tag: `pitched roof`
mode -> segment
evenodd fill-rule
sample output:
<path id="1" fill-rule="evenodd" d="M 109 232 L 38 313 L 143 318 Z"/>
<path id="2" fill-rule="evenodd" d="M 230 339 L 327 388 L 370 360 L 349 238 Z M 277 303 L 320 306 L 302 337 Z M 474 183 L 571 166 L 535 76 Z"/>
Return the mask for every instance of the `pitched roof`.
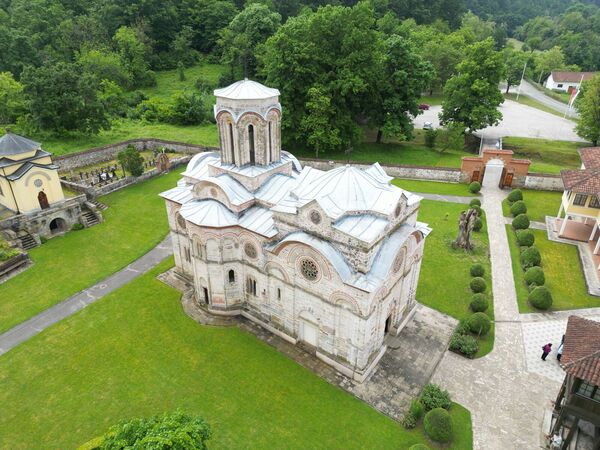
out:
<path id="1" fill-rule="evenodd" d="M 580 72 L 558 71 L 551 71 L 552 79 L 557 82 L 564 82 L 577 83 L 581 82 L 583 75 L 583 81 L 589 80 L 595 76 L 599 72 Z"/>
<path id="2" fill-rule="evenodd" d="M 595 385 L 600 385 L 600 322 L 598 322 L 577 316 L 569 316 L 564 342 L 563 352 L 561 360 L 561 367 L 569 374 Z"/>
<path id="3" fill-rule="evenodd" d="M 595 169 L 600 168 L 600 147 L 588 147 L 586 148 L 582 148 L 578 149 L 578 153 L 583 164 L 586 169 Z"/>
<path id="4" fill-rule="evenodd" d="M 579 149 L 580 158 L 585 168 L 573 170 L 563 170 L 560 172 L 563 183 L 565 189 L 576 193 L 597 195 L 600 194 L 600 147 L 589 147 Z"/>
<path id="5" fill-rule="evenodd" d="M 20 154 L 29 152 L 40 148 L 40 143 L 34 141 L 18 135 L 8 132 L 4 136 L 0 137 L 0 155 L 4 156 Z"/>
<path id="6" fill-rule="evenodd" d="M 5 175 L 0 175 L 0 177 L 4 178 L 11 181 L 14 181 L 19 179 L 33 168 L 47 169 L 51 170 L 55 170 L 59 168 L 59 166 L 52 164 L 40 164 L 33 162 L 26 162 L 14 172 L 8 175 L 4 176 Z"/>
<path id="7" fill-rule="evenodd" d="M 276 89 L 267 87 L 259 83 L 246 78 L 224 88 L 214 90 L 215 97 L 219 97 L 236 100 L 260 100 L 275 97 L 280 95 L 280 92 Z"/>

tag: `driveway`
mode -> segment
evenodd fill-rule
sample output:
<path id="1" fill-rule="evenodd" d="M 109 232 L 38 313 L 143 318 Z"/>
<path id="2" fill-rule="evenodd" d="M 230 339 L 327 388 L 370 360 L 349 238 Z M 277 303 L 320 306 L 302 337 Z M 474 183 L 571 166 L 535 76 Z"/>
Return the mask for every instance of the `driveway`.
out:
<path id="1" fill-rule="evenodd" d="M 532 98 L 549 107 L 563 114 L 567 113 L 572 117 L 578 117 L 578 114 L 576 110 L 572 110 L 569 114 L 568 109 L 568 105 L 554 99 L 546 95 L 542 92 L 537 89 L 530 83 L 525 80 L 523 80 L 521 84 L 521 95 L 525 95 Z M 513 87 L 511 92 L 518 92 L 518 87 Z"/>
<path id="2" fill-rule="evenodd" d="M 509 136 L 568 141 L 583 141 L 574 131 L 575 122 L 510 100 L 506 100 L 499 108 L 503 115 L 503 119 L 498 126 L 486 128 L 477 132 L 478 136 L 482 134 L 488 137 L 502 137 Z M 435 105 L 414 119 L 415 128 L 422 128 L 425 122 L 431 122 L 435 128 L 440 127 L 438 115 L 441 111 L 441 105 Z"/>

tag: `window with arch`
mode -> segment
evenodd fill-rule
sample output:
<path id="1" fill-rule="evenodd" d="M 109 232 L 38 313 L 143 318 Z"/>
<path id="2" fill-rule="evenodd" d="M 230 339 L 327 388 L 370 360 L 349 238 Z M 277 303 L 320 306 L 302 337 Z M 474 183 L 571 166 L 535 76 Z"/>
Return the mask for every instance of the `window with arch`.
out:
<path id="1" fill-rule="evenodd" d="M 229 270 L 228 275 L 228 279 L 229 283 L 235 283 L 235 274 L 234 270 Z"/>
<path id="2" fill-rule="evenodd" d="M 232 163 L 235 164 L 235 157 L 234 138 L 232 122 L 228 124 L 229 132 L 229 139 L 230 143 L 231 159 Z"/>
<path id="3" fill-rule="evenodd" d="M 272 140 L 272 121 L 269 121 L 268 124 L 268 132 L 269 152 L 269 162 L 273 161 L 274 157 L 273 159 Z"/>
<path id="4" fill-rule="evenodd" d="M 257 295 L 257 284 L 256 280 L 251 277 L 247 277 L 246 284 L 246 290 L 247 294 L 249 294 L 255 296 Z"/>
<path id="5" fill-rule="evenodd" d="M 277 299 L 280 300 L 281 300 L 281 289 L 279 288 L 277 288 Z"/>
<path id="6" fill-rule="evenodd" d="M 254 128 L 252 124 L 249 124 L 248 127 L 249 152 L 250 154 L 250 162 L 251 164 L 255 164 L 255 151 L 254 132 Z"/>

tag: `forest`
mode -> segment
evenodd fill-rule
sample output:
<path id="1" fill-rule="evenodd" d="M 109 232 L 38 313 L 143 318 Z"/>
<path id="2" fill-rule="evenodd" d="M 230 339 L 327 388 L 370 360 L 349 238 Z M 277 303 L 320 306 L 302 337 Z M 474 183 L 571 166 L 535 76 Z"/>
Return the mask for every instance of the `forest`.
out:
<path id="1" fill-rule="evenodd" d="M 504 63 L 497 74 L 510 85 L 517 85 L 526 62 L 528 77 L 539 82 L 553 69 L 596 70 L 600 67 L 600 9 L 596 4 L 553 0 L 370 0 L 361 2 L 276 0 L 253 1 L 225 0 L 0 0 L 0 121 L 26 134 L 45 133 L 58 134 L 81 133 L 91 135 L 110 128 L 117 118 L 186 126 L 211 121 L 212 89 L 246 76 L 279 86 L 288 107 L 285 124 L 290 140 L 308 142 L 316 151 L 347 146 L 359 139 L 364 124 L 379 130 L 378 137 L 394 136 L 401 140 L 412 136 L 411 116 L 416 115 L 422 92 L 441 93 L 448 81 L 456 75 L 456 68 L 475 44 L 488 40 Z M 194 81 L 194 88 L 174 94 L 168 101 L 149 97 L 143 92 L 156 84 L 156 74 L 166 70 L 177 70 L 182 81 L 187 68 L 201 64 L 221 64 L 224 68 L 218 82 L 200 77 Z"/>

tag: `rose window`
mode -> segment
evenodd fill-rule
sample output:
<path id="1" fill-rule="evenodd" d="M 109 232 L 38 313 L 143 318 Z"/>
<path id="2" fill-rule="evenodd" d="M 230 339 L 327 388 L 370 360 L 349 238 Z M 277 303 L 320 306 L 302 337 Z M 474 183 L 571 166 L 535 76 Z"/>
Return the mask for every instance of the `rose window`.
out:
<path id="1" fill-rule="evenodd" d="M 319 271 L 316 263 L 310 259 L 303 259 L 300 264 L 300 269 L 303 277 L 310 281 L 313 281 L 317 279 L 319 274 Z"/>

